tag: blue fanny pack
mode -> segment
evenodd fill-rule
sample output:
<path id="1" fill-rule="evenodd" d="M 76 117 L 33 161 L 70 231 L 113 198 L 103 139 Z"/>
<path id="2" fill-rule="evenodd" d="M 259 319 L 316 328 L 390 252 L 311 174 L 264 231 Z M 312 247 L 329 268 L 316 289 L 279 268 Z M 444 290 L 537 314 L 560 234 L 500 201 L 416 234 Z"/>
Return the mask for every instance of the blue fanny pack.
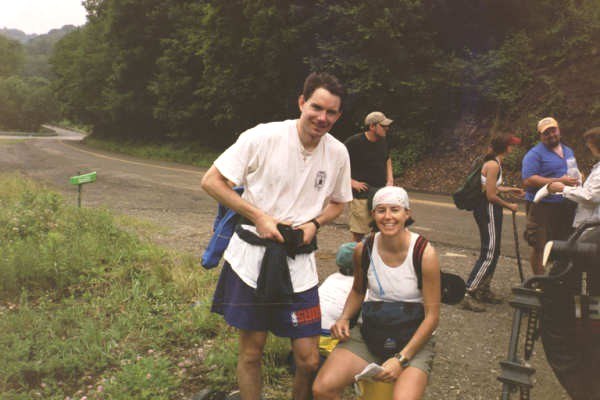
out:
<path id="1" fill-rule="evenodd" d="M 240 216 L 238 213 L 221 204 L 219 204 L 216 218 L 213 224 L 213 234 L 202 256 L 201 263 L 204 268 L 211 269 L 218 265 L 222 257 L 224 252 L 227 247 L 234 232 Z M 233 188 L 240 196 L 243 192 L 243 187 L 238 186 Z"/>

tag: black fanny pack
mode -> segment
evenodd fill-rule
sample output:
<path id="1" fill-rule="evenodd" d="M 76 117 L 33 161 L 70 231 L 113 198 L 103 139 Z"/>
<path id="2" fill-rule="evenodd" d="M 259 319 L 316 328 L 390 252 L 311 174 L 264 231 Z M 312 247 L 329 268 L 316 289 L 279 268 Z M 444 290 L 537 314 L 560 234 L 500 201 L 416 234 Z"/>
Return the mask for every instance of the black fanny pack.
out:
<path id="1" fill-rule="evenodd" d="M 424 318 L 424 308 L 422 303 L 368 301 L 363 303 L 362 308 L 362 325 L 360 330 L 363 338 L 369 350 L 376 356 L 386 359 L 401 351 L 412 337 Z"/>

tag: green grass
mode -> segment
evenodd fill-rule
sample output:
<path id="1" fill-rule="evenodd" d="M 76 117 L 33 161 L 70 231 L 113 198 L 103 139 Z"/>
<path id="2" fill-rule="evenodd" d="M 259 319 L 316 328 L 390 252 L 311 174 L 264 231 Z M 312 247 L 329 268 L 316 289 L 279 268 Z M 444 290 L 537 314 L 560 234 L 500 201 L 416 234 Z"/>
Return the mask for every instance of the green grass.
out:
<path id="1" fill-rule="evenodd" d="M 213 150 L 193 143 L 156 143 L 124 142 L 115 140 L 99 139 L 90 136 L 85 139 L 86 144 L 96 148 L 131 155 L 142 158 L 182 163 L 204 168 L 210 167 L 219 154 Z"/>
<path id="2" fill-rule="evenodd" d="M 202 270 L 193 256 L 171 253 L 154 245 L 135 232 L 146 228 L 145 224 L 129 224 L 126 230 L 120 227 L 121 222 L 105 210 L 79 209 L 66 205 L 61 196 L 17 175 L 0 175 L 0 399 L 58 399 L 86 397 L 90 399 L 175 399 L 187 397 L 204 386 L 229 390 L 235 386 L 235 369 L 237 350 L 237 335 L 221 318 L 209 312 L 210 301 L 219 272 Z M 274 338 L 269 341 L 265 357 L 265 382 L 269 391 L 279 391 L 275 397 L 289 397 L 289 377 L 284 367 L 289 341 Z"/>

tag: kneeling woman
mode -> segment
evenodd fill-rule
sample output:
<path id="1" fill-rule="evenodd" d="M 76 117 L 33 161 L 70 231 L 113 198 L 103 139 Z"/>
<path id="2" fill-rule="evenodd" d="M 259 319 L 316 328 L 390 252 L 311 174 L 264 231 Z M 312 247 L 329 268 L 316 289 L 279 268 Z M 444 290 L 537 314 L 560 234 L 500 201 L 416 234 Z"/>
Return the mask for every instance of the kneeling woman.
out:
<path id="1" fill-rule="evenodd" d="M 365 280 L 362 264 L 363 242 L 357 245 L 354 252 L 354 280 L 353 287 L 346 301 L 342 315 L 331 328 L 332 335 L 341 341 L 329 356 L 314 382 L 313 391 L 315 399 L 339 399 L 344 388 L 353 383 L 355 375 L 360 373 L 368 364 L 374 362 L 383 366 L 383 371 L 375 376 L 375 380 L 394 383 L 393 399 L 420 399 L 425 391 L 434 356 L 434 340 L 432 336 L 438 324 L 441 298 L 439 261 L 434 248 L 426 243 L 421 263 L 422 279 L 422 290 L 413 263 L 413 252 L 419 235 L 411 232 L 406 227 L 412 223 L 408 196 L 405 189 L 389 186 L 379 190 L 373 197 L 372 215 L 377 229 L 369 256 L 370 262 Z M 363 301 L 392 303 L 393 312 L 404 309 L 411 312 L 417 307 L 423 313 L 404 343 L 400 345 L 388 356 L 373 354 L 374 344 L 366 342 L 363 333 L 367 334 L 365 327 L 356 326 L 350 330 L 350 320 L 360 311 Z M 395 332 L 389 332 L 390 336 L 394 336 Z"/>

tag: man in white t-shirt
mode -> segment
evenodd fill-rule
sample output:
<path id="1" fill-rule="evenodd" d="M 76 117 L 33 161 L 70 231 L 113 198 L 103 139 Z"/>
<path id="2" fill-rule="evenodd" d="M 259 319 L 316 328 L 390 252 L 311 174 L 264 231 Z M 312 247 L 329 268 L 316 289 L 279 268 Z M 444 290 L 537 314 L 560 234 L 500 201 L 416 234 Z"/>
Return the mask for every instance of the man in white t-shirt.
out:
<path id="1" fill-rule="evenodd" d="M 279 336 L 291 338 L 296 368 L 293 387 L 294 399 L 310 399 L 311 384 L 319 362 L 318 345 L 321 323 L 318 293 L 318 280 L 314 251 L 296 253 L 294 257 L 286 257 L 290 284 L 293 297 L 290 302 L 274 303 L 260 300 L 257 293 L 265 249 L 273 242 L 284 243 L 280 223 L 301 231 L 303 244 L 315 246 L 314 239 L 319 227 L 340 215 L 346 203 L 352 200 L 349 157 L 344 145 L 328 133 L 341 114 L 343 88 L 334 76 L 314 73 L 305 80 L 303 91 L 298 100 L 300 118 L 293 120 L 261 124 L 242 133 L 234 144 L 221 154 L 202 179 L 202 187 L 219 202 L 242 215 L 242 229 L 267 245 L 251 244 L 235 232 L 224 255 L 225 263 L 214 295 L 212 311 L 223 315 L 228 324 L 238 328 L 240 337 L 237 376 L 241 394 L 243 399 L 259 399 L 261 390 L 261 361 L 268 330 Z M 227 180 L 244 187 L 244 194 L 240 197 L 229 187 Z M 267 286 L 281 284 L 267 280 Z"/>

